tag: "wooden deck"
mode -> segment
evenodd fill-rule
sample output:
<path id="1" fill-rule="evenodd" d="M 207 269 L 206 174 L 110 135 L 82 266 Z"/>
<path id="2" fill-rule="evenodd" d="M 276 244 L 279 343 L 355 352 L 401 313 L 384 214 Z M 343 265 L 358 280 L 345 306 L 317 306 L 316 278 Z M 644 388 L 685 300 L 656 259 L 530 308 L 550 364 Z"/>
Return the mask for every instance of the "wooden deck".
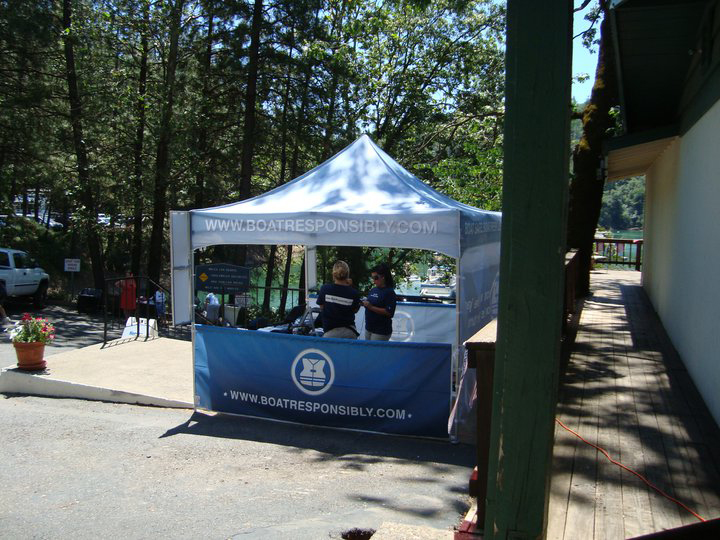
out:
<path id="1" fill-rule="evenodd" d="M 613 458 L 646 477 L 652 483 L 706 519 L 720 518 L 720 433 L 640 286 L 640 272 L 600 270 L 592 273 L 593 295 L 585 301 L 576 342 L 561 389 L 557 418 L 589 441 L 605 449 Z M 693 515 L 646 486 L 640 479 L 608 461 L 601 453 L 556 424 L 548 519 L 547 538 L 573 540 L 630 538 L 698 522 Z"/>

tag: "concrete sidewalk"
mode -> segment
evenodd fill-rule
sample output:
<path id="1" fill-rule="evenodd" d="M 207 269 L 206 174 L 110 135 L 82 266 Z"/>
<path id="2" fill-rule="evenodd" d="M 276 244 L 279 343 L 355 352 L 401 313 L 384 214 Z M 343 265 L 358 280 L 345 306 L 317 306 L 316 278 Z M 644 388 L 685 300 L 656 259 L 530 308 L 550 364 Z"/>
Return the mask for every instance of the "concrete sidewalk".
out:
<path id="1" fill-rule="evenodd" d="M 75 398 L 168 407 L 193 408 L 192 346 L 190 342 L 165 338 L 145 340 L 141 339 L 116 340 L 103 345 L 99 344 L 51 355 L 52 346 L 48 347 L 45 357 L 48 367 L 43 371 L 31 372 L 18 369 L 13 365 L 0 370 L 0 392 Z"/>

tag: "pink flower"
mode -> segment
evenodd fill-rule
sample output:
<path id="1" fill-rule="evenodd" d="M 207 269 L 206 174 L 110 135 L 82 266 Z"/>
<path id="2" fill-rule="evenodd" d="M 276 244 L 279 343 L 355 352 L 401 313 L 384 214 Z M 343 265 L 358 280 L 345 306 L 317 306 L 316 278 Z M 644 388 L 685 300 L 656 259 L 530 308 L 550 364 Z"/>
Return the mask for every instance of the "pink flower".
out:
<path id="1" fill-rule="evenodd" d="M 22 317 L 22 321 L 28 321 L 32 320 L 32 316 L 28 313 L 23 313 Z"/>

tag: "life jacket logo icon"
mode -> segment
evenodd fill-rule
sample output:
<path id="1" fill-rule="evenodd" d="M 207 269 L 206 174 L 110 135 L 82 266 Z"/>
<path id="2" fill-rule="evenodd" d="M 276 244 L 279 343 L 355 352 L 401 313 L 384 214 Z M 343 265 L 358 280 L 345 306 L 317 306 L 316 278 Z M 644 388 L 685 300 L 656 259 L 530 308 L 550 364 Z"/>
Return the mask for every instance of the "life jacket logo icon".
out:
<path id="1" fill-rule="evenodd" d="M 291 368 L 291 376 L 294 383 L 299 390 L 308 395 L 321 395 L 330 389 L 334 381 L 335 375 L 334 365 L 330 357 L 325 353 L 318 349 L 307 349 L 300 352 L 293 361 Z"/>
<path id="2" fill-rule="evenodd" d="M 401 310 L 397 310 L 394 315 L 393 322 L 393 329 L 392 340 L 395 341 L 407 342 L 412 340 L 415 334 L 414 322 L 409 313 Z"/>
<path id="3" fill-rule="evenodd" d="M 303 368 L 299 377 L 300 383 L 307 387 L 324 387 L 327 379 L 324 372 L 324 368 L 326 361 L 323 359 L 317 359 L 304 357 L 301 359 Z"/>

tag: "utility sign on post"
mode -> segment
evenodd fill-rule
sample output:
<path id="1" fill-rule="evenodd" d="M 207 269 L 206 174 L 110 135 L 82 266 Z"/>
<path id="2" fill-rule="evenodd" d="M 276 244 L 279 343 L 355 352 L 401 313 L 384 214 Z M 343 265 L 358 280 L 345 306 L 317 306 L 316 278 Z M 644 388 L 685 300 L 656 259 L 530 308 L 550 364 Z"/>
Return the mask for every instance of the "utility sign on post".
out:
<path id="1" fill-rule="evenodd" d="M 66 258 L 64 261 L 64 270 L 71 273 L 71 298 L 74 298 L 74 274 L 80 272 L 80 259 L 70 259 Z"/>
<path id="2" fill-rule="evenodd" d="M 64 259 L 64 270 L 67 272 L 80 272 L 80 259 Z"/>

